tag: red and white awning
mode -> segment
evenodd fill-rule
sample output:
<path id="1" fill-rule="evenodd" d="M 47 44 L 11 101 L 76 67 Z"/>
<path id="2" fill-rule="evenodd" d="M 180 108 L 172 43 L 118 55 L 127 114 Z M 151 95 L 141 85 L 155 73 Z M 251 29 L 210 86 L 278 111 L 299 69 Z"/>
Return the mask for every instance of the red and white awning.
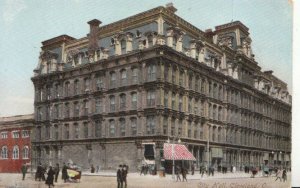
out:
<path id="1" fill-rule="evenodd" d="M 188 151 L 187 147 L 185 145 L 181 144 L 171 144 L 165 143 L 164 146 L 164 159 L 169 160 L 194 160 L 194 161 L 196 160 L 192 153 Z M 174 153 L 172 156 L 172 145 L 174 145 Z"/>

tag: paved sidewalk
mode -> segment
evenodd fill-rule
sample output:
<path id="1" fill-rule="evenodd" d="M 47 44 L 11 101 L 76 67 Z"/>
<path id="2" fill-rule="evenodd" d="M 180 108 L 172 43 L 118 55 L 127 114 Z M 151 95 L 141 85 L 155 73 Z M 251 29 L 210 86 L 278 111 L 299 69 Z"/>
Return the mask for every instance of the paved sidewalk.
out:
<path id="1" fill-rule="evenodd" d="M 187 174 L 187 179 L 191 180 L 210 179 L 229 179 L 234 178 L 232 179 L 239 178 L 247 178 L 251 177 L 251 173 L 237 172 L 233 173 L 229 172 L 225 174 L 221 173 L 218 172 L 213 175 L 215 176 L 209 176 L 205 174 L 204 174 L 202 178 L 200 173 L 199 175 L 199 172 L 195 172 L 195 175 Z M 116 177 L 116 172 L 110 171 L 102 171 L 95 173 L 91 173 L 87 171 L 83 172 L 82 171 L 82 176 L 95 176 L 112 177 Z M 155 178 L 161 178 L 157 175 L 150 175 L 148 174 L 144 176 L 137 172 L 132 172 L 134 173 L 129 172 L 128 175 L 130 177 L 138 177 Z M 258 174 L 254 177 L 256 178 L 260 178 L 264 177 L 262 174 L 262 172 L 258 172 Z M 166 179 L 172 179 L 172 175 L 170 174 L 166 174 Z M 275 174 L 271 175 L 274 176 L 274 175 Z"/>

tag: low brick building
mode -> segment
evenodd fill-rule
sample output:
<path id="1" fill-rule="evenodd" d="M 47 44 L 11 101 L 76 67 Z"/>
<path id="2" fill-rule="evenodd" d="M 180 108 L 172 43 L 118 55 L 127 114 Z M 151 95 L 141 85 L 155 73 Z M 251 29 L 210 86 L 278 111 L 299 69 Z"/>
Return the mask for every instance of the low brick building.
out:
<path id="1" fill-rule="evenodd" d="M 30 155 L 31 149 L 31 142 L 30 137 L 33 126 L 33 115 L 31 114 L 29 115 L 21 115 L 9 117 L 0 117 L 0 147 L 1 151 L 0 160 L 0 173 L 7 172 L 11 173 L 16 172 L 20 172 L 23 163 L 30 164 L 31 160 L 30 161 L 31 153 Z"/>

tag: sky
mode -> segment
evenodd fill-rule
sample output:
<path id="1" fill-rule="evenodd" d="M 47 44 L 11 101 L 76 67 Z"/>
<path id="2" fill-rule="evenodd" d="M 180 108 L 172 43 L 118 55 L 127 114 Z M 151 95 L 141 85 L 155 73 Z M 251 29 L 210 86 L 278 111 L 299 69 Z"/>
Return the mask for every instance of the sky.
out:
<path id="1" fill-rule="evenodd" d="M 30 78 L 33 76 L 33 69 L 38 65 L 38 58 L 42 41 L 64 34 L 77 38 L 85 37 L 89 30 L 88 21 L 95 18 L 101 20 L 103 25 L 125 18 L 158 6 L 164 6 L 171 1 L 177 9 L 176 14 L 203 31 L 210 28 L 214 29 L 215 26 L 237 20 L 241 21 L 249 28 L 250 36 L 252 39 L 252 47 L 256 60 L 262 68 L 262 70 L 273 70 L 275 75 L 288 84 L 289 92 L 293 92 L 292 83 L 292 6 L 290 1 L 280 0 L 216 0 L 212 1 L 202 0 L 162 0 L 156 1 L 140 0 L 44 0 L 0 0 L 0 116 L 7 116 L 33 113 L 34 88 Z"/>

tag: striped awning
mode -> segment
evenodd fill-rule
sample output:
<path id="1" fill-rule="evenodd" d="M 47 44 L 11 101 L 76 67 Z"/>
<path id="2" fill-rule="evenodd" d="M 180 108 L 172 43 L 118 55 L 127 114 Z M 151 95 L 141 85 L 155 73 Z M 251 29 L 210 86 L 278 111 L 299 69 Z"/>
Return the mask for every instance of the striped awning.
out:
<path id="1" fill-rule="evenodd" d="M 181 144 L 171 144 L 165 143 L 164 146 L 164 158 L 167 160 L 194 160 L 194 161 L 196 160 L 192 153 L 188 151 L 187 147 L 185 145 Z M 174 147 L 174 148 L 172 147 L 173 145 Z M 174 154 L 173 152 L 174 150 Z"/>
<path id="2" fill-rule="evenodd" d="M 285 154 L 285 161 L 290 161 L 290 158 L 289 154 Z"/>

